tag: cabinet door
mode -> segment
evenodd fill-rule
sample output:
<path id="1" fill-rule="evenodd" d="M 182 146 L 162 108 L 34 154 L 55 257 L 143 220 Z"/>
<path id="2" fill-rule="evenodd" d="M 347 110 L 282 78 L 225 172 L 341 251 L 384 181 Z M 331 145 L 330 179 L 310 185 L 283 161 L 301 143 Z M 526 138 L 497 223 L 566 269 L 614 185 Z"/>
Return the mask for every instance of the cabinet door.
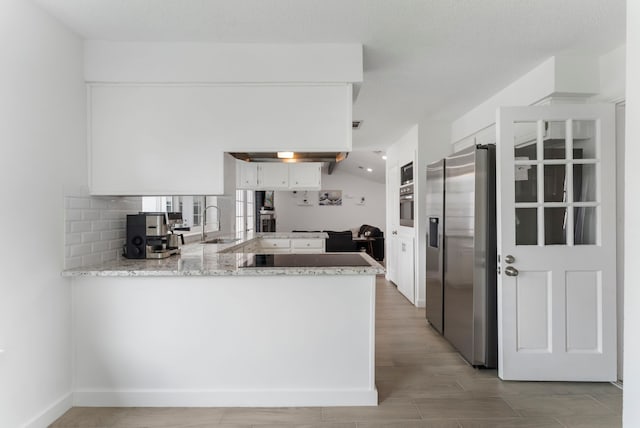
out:
<path id="1" fill-rule="evenodd" d="M 399 277 L 398 290 L 412 303 L 414 303 L 414 251 L 413 238 L 402 238 L 398 240 L 400 244 L 398 265 L 400 270 Z"/>
<path id="2" fill-rule="evenodd" d="M 293 253 L 325 253 L 325 239 L 291 239 Z"/>
<path id="3" fill-rule="evenodd" d="M 321 163 L 293 163 L 289 165 L 289 185 L 291 189 L 314 190 L 319 190 L 321 186 Z"/>
<path id="4" fill-rule="evenodd" d="M 289 185 L 289 169 L 287 163 L 260 163 L 258 169 L 258 186 L 262 189 L 268 190 L 279 189 L 286 189 Z"/>
<path id="5" fill-rule="evenodd" d="M 398 251 L 399 245 L 397 236 L 391 236 L 384 240 L 387 246 L 386 251 L 386 256 L 385 258 L 387 263 L 386 265 L 387 279 L 397 285 L 398 285 L 398 264 L 399 258 Z"/>
<path id="6" fill-rule="evenodd" d="M 291 244 L 289 239 L 280 239 L 268 238 L 264 238 L 260 240 L 260 251 L 268 254 L 285 253 L 289 253 L 291 250 Z"/>
<path id="7" fill-rule="evenodd" d="M 258 186 L 258 164 L 250 162 L 238 161 L 237 164 L 237 189 L 256 189 Z"/>

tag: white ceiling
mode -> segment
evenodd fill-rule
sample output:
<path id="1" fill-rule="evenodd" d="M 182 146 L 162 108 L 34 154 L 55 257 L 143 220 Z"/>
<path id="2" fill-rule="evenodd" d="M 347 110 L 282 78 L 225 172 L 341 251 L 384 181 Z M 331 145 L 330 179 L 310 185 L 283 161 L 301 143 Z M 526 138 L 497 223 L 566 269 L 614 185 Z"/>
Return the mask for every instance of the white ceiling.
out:
<path id="1" fill-rule="evenodd" d="M 356 150 L 351 152 L 350 152 L 347 158 L 336 165 L 335 169 L 342 171 L 370 180 L 383 184 L 385 183 L 385 160 L 382 159 L 383 151 L 370 151 Z M 371 172 L 367 171 L 367 168 L 372 168 Z"/>
<path id="2" fill-rule="evenodd" d="M 550 56 L 558 54 L 601 54 L 625 43 L 625 0 L 35 0 L 84 38 L 125 41 L 202 41 L 232 43 L 291 43 L 358 42 L 364 45 L 364 81 L 354 107 L 354 119 L 364 120 L 362 128 L 354 133 L 354 149 L 385 148 L 406 132 L 413 124 L 426 119 L 455 119 Z"/>

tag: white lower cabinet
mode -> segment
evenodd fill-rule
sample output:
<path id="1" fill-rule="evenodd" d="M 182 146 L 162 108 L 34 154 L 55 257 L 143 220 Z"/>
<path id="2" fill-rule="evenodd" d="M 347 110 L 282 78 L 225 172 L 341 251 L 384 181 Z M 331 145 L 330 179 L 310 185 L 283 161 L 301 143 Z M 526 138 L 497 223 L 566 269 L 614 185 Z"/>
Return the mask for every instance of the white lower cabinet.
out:
<path id="1" fill-rule="evenodd" d="M 325 239 L 295 239 L 291 241 L 292 243 L 292 253 L 325 253 Z"/>
<path id="2" fill-rule="evenodd" d="M 392 236 L 389 240 L 389 244 L 387 248 L 387 278 L 395 284 L 400 292 L 411 302 L 415 303 L 414 244 L 414 237 Z"/>
<path id="3" fill-rule="evenodd" d="M 398 281 L 398 290 L 413 303 L 415 303 L 414 268 L 414 238 L 412 237 L 408 238 L 402 237 L 399 239 L 400 247 L 398 253 L 399 257 L 398 266 L 399 270 Z"/>
<path id="4" fill-rule="evenodd" d="M 294 253 L 325 253 L 325 239 L 292 239 L 270 238 L 263 238 L 244 246 L 244 253 L 255 252 L 263 252 L 271 254 Z"/>

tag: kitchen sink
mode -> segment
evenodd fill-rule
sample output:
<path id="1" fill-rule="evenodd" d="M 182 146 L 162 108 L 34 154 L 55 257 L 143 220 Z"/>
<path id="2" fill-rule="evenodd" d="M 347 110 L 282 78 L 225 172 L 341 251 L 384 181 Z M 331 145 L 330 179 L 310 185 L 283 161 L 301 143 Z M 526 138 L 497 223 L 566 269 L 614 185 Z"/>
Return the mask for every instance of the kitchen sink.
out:
<path id="1" fill-rule="evenodd" d="M 215 238 L 203 242 L 206 244 L 228 244 L 236 242 L 240 240 L 239 238 Z"/>

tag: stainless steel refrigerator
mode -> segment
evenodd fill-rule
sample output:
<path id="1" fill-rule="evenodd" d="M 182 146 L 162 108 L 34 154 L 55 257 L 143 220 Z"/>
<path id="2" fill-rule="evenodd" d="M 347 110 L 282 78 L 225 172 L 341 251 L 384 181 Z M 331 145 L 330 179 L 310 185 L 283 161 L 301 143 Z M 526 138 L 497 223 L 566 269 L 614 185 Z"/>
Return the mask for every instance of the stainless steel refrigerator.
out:
<path id="1" fill-rule="evenodd" d="M 495 145 L 469 147 L 427 167 L 427 216 L 428 220 L 427 253 L 426 315 L 429 321 L 460 353 L 472 366 L 497 367 L 496 217 L 495 206 Z"/>

